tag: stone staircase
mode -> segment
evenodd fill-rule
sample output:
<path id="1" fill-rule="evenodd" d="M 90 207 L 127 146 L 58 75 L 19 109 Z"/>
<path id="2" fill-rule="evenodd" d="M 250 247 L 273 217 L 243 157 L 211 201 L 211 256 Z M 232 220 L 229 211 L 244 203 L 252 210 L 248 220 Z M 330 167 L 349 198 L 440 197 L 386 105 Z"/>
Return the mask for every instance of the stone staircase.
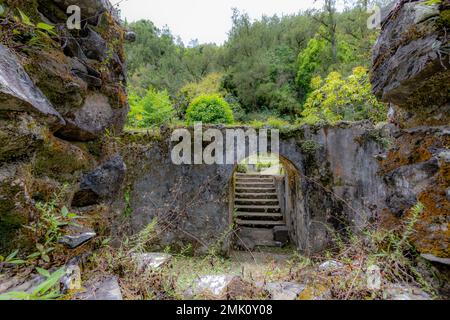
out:
<path id="1" fill-rule="evenodd" d="M 287 236 L 287 231 L 276 188 L 274 177 L 269 175 L 251 174 L 236 173 L 235 178 L 235 197 L 234 208 L 238 239 L 237 240 L 238 247 L 248 248 L 258 246 L 283 246 L 283 239 L 276 239 L 276 233 L 283 231 Z"/>

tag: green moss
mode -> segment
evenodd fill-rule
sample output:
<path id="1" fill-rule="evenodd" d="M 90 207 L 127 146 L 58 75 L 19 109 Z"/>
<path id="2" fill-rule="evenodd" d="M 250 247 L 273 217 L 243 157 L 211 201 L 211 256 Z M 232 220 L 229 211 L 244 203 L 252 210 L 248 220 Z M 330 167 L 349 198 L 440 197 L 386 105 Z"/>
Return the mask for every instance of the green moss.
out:
<path id="1" fill-rule="evenodd" d="M 380 146 L 385 150 L 387 150 L 392 147 L 393 143 L 393 141 L 389 138 L 384 136 L 382 130 L 377 129 L 373 129 L 373 130 L 366 131 L 364 134 L 354 139 L 356 143 L 357 143 L 361 146 L 365 145 L 368 142 L 372 141 L 376 143 Z"/>
<path id="2" fill-rule="evenodd" d="M 445 10 L 441 11 L 439 20 L 438 21 L 438 26 L 441 27 L 450 27 L 450 9 Z"/>
<path id="3" fill-rule="evenodd" d="M 56 139 L 52 139 L 46 143 L 42 149 L 37 154 L 32 171 L 38 176 L 47 176 L 53 178 L 58 181 L 67 181 L 66 177 L 74 175 L 76 172 L 85 171 L 90 168 L 90 160 L 87 154 L 77 147 L 68 143 L 63 142 Z"/>
<path id="4" fill-rule="evenodd" d="M 16 237 L 19 231 L 22 227 L 22 225 L 26 223 L 26 219 L 13 211 L 4 212 L 0 213 L 0 254 L 8 254 L 11 250 L 15 249 L 17 245 L 16 241 Z"/>
<path id="5" fill-rule="evenodd" d="M 16 195 L 20 193 L 21 189 L 19 186 L 11 184 L 12 180 L 3 183 L 0 187 L 0 254 L 5 253 L 15 248 L 11 247 L 13 238 L 14 239 L 21 227 L 25 222 L 25 217 L 20 215 L 19 213 L 15 211 L 16 203 Z"/>
<path id="6" fill-rule="evenodd" d="M 301 150 L 305 153 L 309 155 L 314 155 L 315 152 L 320 149 L 321 145 L 316 142 L 312 140 L 305 140 L 307 141 L 303 141 L 300 145 Z"/>

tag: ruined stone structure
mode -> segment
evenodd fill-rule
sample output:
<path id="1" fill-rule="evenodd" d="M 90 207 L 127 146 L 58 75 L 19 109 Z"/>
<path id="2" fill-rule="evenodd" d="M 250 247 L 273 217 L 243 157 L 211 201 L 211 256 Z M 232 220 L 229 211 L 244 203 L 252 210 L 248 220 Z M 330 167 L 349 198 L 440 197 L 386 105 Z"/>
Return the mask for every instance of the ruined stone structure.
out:
<path id="1" fill-rule="evenodd" d="M 95 235 L 106 236 L 138 233 L 155 218 L 159 219 L 159 244 L 180 248 L 190 244 L 198 254 L 214 248 L 226 253 L 233 244 L 233 176 L 236 165 L 174 165 L 171 160 L 171 130 L 166 128 L 156 134 L 121 132 L 128 109 L 125 87 L 126 76 L 122 41 L 134 39 L 122 29 L 108 2 L 102 0 L 76 1 L 81 6 L 83 17 L 82 29 L 69 31 L 65 26 L 65 7 L 75 1 L 6 1 L 7 11 L 13 2 L 34 22 L 43 21 L 54 26 L 58 36 L 49 36 L 21 46 L 28 36 L 26 27 L 19 29 L 21 43 L 12 32 L 1 32 L 0 62 L 0 249 L 8 251 L 17 244 L 27 246 L 19 230 L 34 216 L 36 202 L 49 200 L 56 191 L 64 190 L 65 201 L 87 218 L 89 230 L 70 230 L 70 237 L 84 243 Z M 375 93 L 384 101 L 392 103 L 396 115 L 390 115 L 399 128 L 392 124 L 377 128 L 368 123 L 342 123 L 332 126 L 287 128 L 281 132 L 279 155 L 287 173 L 284 186 L 285 218 L 291 241 L 305 254 L 325 249 L 332 241 L 333 235 L 349 228 L 355 232 L 382 218 L 387 227 L 398 224 L 408 215 L 410 208 L 420 201 L 426 209 L 417 226 L 416 243 L 420 252 L 442 258 L 449 257 L 449 107 L 449 75 L 448 7 L 447 3 L 427 4 L 422 1 L 399 1 L 384 21 L 382 33 L 374 50 L 373 83 Z M 10 20 L 3 30 L 15 30 L 14 21 Z"/>
<path id="2" fill-rule="evenodd" d="M 354 230 L 359 230 L 376 219 L 376 213 L 383 209 L 385 192 L 381 178 L 377 174 L 379 167 L 376 157 L 384 152 L 383 128 L 377 129 L 365 122 L 352 124 L 345 123 L 332 127 L 300 127 L 281 133 L 279 154 L 282 162 L 287 171 L 287 180 L 286 192 L 290 201 L 287 205 L 286 219 L 292 241 L 305 253 L 317 252 L 329 245 L 334 233 L 342 231 L 348 226 Z M 219 246 L 224 252 L 229 251 L 233 234 L 231 230 L 233 214 L 233 177 L 236 165 L 174 165 L 171 159 L 171 150 L 175 144 L 171 140 L 171 129 L 156 136 L 139 133 L 125 133 L 113 152 L 120 152 L 124 158 L 128 169 L 125 191 L 129 193 L 129 205 L 131 209 L 131 228 L 136 233 L 158 216 L 164 228 L 161 237 L 161 244 L 182 247 L 189 243 L 199 252 L 205 252 L 213 246 Z"/>

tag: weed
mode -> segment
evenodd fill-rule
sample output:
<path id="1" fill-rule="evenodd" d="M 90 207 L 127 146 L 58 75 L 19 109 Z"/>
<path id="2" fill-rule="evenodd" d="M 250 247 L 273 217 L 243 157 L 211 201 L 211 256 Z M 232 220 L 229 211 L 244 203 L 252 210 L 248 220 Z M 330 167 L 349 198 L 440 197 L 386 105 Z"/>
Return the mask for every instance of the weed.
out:
<path id="1" fill-rule="evenodd" d="M 0 295 L 0 300 L 53 300 L 61 297 L 58 286 L 60 280 L 65 273 L 65 268 L 61 268 L 58 270 L 50 274 L 50 272 L 46 270 L 38 268 L 37 270 L 42 276 L 46 277 L 46 280 L 35 288 L 31 293 L 21 292 L 10 292 Z"/>

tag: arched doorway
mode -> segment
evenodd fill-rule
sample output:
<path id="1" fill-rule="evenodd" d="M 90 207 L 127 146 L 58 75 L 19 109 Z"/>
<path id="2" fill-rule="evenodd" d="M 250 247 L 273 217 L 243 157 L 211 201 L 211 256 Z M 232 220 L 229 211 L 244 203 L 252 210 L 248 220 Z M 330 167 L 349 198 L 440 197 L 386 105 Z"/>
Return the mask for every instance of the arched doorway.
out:
<path id="1" fill-rule="evenodd" d="M 233 247 L 242 250 L 252 250 L 256 248 L 271 247 L 283 247 L 291 243 L 298 244 L 295 225 L 297 221 L 300 192 L 299 175 L 297 170 L 291 162 L 283 157 L 276 154 L 264 154 L 253 156 L 243 160 L 236 166 L 233 176 L 231 188 L 230 210 L 234 232 Z"/>

